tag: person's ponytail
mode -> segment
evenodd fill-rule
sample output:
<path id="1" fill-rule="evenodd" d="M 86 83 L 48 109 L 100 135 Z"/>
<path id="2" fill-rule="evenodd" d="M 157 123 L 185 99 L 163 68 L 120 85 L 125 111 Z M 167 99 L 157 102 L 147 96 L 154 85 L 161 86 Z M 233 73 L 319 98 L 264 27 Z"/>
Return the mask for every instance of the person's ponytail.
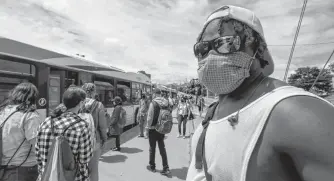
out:
<path id="1" fill-rule="evenodd" d="M 59 116 L 65 112 L 66 112 L 67 109 L 65 105 L 63 104 L 61 104 L 57 106 L 51 113 L 51 117 L 52 119 L 55 118 L 59 117 Z"/>

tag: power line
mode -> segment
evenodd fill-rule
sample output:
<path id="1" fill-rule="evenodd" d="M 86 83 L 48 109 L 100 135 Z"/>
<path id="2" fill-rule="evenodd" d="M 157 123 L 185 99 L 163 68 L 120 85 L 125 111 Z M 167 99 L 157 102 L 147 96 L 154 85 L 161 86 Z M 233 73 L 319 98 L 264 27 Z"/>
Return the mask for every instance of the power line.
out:
<path id="1" fill-rule="evenodd" d="M 321 45 L 330 44 L 334 44 L 334 40 L 333 42 L 323 42 L 308 44 L 297 44 L 294 46 L 308 46 Z M 287 45 L 281 44 L 283 45 L 266 45 L 269 46 L 293 46 L 291 45 Z"/>
<path id="2" fill-rule="evenodd" d="M 304 1 L 300 17 L 298 24 L 296 33 L 295 35 L 293 44 L 291 50 L 288 62 L 285 73 L 283 81 L 287 81 L 286 80 L 288 73 L 291 62 L 293 55 L 294 51 L 298 36 L 302 21 L 306 7 L 307 3 L 307 0 L 304 0 Z"/>

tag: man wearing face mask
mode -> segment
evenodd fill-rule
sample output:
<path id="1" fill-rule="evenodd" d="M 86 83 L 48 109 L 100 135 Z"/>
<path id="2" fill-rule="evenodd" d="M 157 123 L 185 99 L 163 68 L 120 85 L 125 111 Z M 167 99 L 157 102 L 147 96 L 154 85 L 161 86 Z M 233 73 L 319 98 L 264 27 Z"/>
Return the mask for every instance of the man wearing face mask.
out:
<path id="1" fill-rule="evenodd" d="M 194 48 L 195 55 L 198 59 L 198 73 L 200 81 L 211 91 L 219 95 L 219 101 L 210 106 L 201 126 L 198 127 L 193 136 L 192 143 L 192 158 L 187 177 L 187 181 L 273 181 L 300 181 L 304 180 L 313 181 L 317 180 L 328 181 L 334 179 L 334 160 L 333 127 L 334 107 L 327 101 L 301 89 L 290 86 L 279 80 L 268 77 L 274 71 L 274 63 L 267 47 L 261 23 L 252 11 L 237 6 L 223 6 L 212 13 L 208 18 Z"/>

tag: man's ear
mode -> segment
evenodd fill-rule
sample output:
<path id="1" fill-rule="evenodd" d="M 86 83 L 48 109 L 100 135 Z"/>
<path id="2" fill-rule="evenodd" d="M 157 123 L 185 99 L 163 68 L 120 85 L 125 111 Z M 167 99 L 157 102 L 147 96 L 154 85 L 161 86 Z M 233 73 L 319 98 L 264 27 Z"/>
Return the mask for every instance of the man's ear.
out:
<path id="1" fill-rule="evenodd" d="M 258 46 L 256 44 L 256 40 L 252 35 L 251 37 L 247 37 L 245 41 L 245 42 L 246 47 L 250 47 L 249 46 L 253 47 Z"/>

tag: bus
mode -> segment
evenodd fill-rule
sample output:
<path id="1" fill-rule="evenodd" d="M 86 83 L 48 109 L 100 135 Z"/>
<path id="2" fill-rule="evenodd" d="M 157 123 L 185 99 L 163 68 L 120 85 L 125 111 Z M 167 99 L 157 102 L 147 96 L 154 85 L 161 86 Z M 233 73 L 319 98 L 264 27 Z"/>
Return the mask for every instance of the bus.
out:
<path id="1" fill-rule="evenodd" d="M 63 92 L 71 85 L 81 86 L 85 83 L 91 82 L 95 84 L 97 88 L 98 98 L 104 105 L 108 113 L 112 114 L 113 108 L 112 101 L 116 95 L 121 97 L 123 102 L 123 106 L 127 113 L 127 123 L 124 129 L 129 129 L 137 124 L 137 118 L 139 99 L 142 93 L 151 94 L 151 81 L 146 75 L 139 73 L 128 73 L 116 68 L 102 65 L 81 59 L 60 54 L 15 41 L 4 38 L 0 38 L 0 103 L 7 97 L 8 92 L 21 82 L 30 82 L 36 85 L 39 91 L 39 97 L 37 103 L 38 111 L 42 119 L 45 119 L 55 107 L 61 103 Z"/>

